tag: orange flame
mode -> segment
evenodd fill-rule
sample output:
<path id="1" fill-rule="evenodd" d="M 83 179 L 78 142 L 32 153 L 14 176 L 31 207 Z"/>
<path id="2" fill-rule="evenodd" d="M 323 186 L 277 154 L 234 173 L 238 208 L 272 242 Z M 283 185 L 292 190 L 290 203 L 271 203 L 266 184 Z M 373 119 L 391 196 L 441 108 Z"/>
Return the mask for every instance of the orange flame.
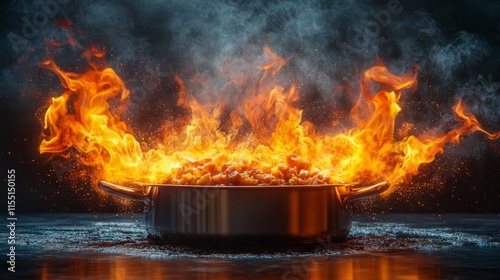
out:
<path id="1" fill-rule="evenodd" d="M 397 142 L 394 137 L 396 116 L 401 110 L 398 102 L 403 91 L 415 88 L 417 84 L 417 69 L 403 76 L 396 76 L 383 66 L 375 66 L 365 72 L 360 84 L 361 94 L 350 114 L 357 126 L 347 132 L 334 134 L 318 134 L 311 123 L 302 121 L 302 111 L 294 105 L 299 98 L 299 90 L 295 85 L 285 88 L 274 83 L 274 77 L 287 62 L 265 46 L 264 51 L 268 59 L 261 68 L 261 76 L 256 86 L 247 90 L 245 100 L 241 102 L 242 108 L 235 108 L 231 113 L 229 130 L 220 130 L 223 104 L 201 104 L 189 94 L 187 87 L 180 77 L 174 78 L 179 86 L 177 106 L 191 113 L 188 119 L 168 121 L 158 130 L 163 132 L 158 142 L 142 145 L 134 138 L 134 134 L 128 125 L 120 119 L 120 114 L 125 110 L 130 92 L 114 70 L 102 63 L 91 62 L 92 69 L 82 74 L 62 71 L 51 59 L 42 65 L 57 74 L 66 90 L 58 97 L 53 97 L 44 117 L 44 135 L 39 148 L 40 153 L 62 153 L 75 148 L 81 155 L 82 163 L 95 167 L 94 177 L 117 182 L 130 182 L 137 181 L 158 183 L 205 184 L 315 184 L 364 181 L 369 182 L 385 180 L 395 186 L 408 175 L 417 174 L 420 164 L 431 162 L 447 143 L 456 142 L 464 135 L 477 131 L 484 132 L 491 140 L 500 137 L 500 133 L 491 134 L 483 129 L 460 99 L 454 108 L 454 112 L 461 122 L 460 126 L 446 133 L 435 135 L 407 136 Z M 103 54 L 94 50 L 85 54 L 88 61 L 103 59 Z M 242 133 L 245 121 L 251 127 L 250 132 Z M 376 85 L 381 89 L 373 94 L 372 89 Z"/>

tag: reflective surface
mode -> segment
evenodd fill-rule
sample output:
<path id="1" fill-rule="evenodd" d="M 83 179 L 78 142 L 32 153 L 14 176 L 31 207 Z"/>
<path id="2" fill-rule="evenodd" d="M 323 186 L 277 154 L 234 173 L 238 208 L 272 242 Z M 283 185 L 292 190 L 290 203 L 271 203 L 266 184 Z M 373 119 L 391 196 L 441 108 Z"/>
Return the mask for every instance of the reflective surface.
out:
<path id="1" fill-rule="evenodd" d="M 463 214 L 457 215 L 420 215 L 396 214 L 371 216 L 367 215 L 354 216 L 352 229 L 347 241 L 339 243 L 319 240 L 316 247 L 306 249 L 284 248 L 271 251 L 230 251 L 170 246 L 156 244 L 147 238 L 144 228 L 144 215 L 92 215 L 48 214 L 48 215 L 20 217 L 18 231 L 19 238 L 16 273 L 7 273 L 5 268 L 0 275 L 1 279 L 33 278 L 38 279 L 246 279 L 250 278 L 267 279 L 495 279 L 500 273 L 500 218 L 498 214 L 480 215 Z"/>
<path id="2" fill-rule="evenodd" d="M 348 257 L 320 257 L 301 259 L 270 260 L 260 259 L 239 259 L 235 260 L 213 259 L 173 259 L 168 261 L 154 260 L 145 261 L 139 258 L 130 258 L 114 256 L 103 257 L 91 256 L 45 261 L 41 264 L 41 279 L 55 279 L 64 275 L 64 279 L 71 279 L 66 276 L 70 275 L 75 279 L 209 279 L 246 279 L 250 278 L 265 279 L 386 279 L 439 279 L 444 278 L 450 274 L 442 268 L 440 261 L 429 261 L 425 256 L 414 254 L 403 254 L 391 256 L 380 256 L 372 255 Z"/>

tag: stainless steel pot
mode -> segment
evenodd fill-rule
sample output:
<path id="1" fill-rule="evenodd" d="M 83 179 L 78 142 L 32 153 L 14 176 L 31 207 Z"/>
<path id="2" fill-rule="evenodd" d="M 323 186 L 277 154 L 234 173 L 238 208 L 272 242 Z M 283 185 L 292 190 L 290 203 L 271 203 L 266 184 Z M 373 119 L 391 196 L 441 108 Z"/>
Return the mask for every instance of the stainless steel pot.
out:
<path id="1" fill-rule="evenodd" d="M 212 186 L 149 184 L 136 184 L 133 188 L 102 181 L 98 185 L 103 190 L 113 195 L 133 200 L 142 201 L 145 205 L 147 231 L 150 236 L 170 243 L 205 245 L 293 245 L 317 243 L 319 238 L 338 239 L 346 238 L 351 226 L 349 204 L 353 201 L 381 193 L 388 189 L 388 184 L 384 182 L 369 186 L 361 186 L 354 184 L 324 185 L 242 186 Z"/>

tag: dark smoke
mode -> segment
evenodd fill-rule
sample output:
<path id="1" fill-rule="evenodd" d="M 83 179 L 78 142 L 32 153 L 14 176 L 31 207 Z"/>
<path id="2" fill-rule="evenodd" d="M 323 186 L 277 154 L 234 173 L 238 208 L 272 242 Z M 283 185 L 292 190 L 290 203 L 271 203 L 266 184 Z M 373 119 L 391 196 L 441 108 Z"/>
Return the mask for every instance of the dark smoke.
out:
<path id="1" fill-rule="evenodd" d="M 73 21 L 72 33 L 77 29 L 84 32 L 76 37 L 83 48 L 91 44 L 106 48 L 106 58 L 132 91 L 130 108 L 124 117 L 131 122 L 143 140 L 154 136 L 162 120 L 176 117 L 174 75 L 178 75 L 187 82 L 190 93 L 203 102 L 225 100 L 232 106 L 237 105 L 241 92 L 238 86 L 226 86 L 227 82 L 241 75 L 258 80 L 260 71 L 254 66 L 265 59 L 261 49 L 268 44 L 275 53 L 290 60 L 277 77 L 277 83 L 287 87 L 293 82 L 300 87 L 304 119 L 314 122 L 321 130 L 342 129 L 351 128 L 348 112 L 357 98 L 358 82 L 362 72 L 377 63 L 378 58 L 393 72 L 400 75 L 412 70 L 415 64 L 419 65 L 418 89 L 402 97 L 401 104 L 403 111 L 397 121 L 399 125 L 405 122 L 415 122 L 413 133 L 419 135 L 431 129 L 444 130 L 455 125 L 451 107 L 462 97 L 488 131 L 499 131 L 500 115 L 500 72 L 498 68 L 500 57 L 500 5 L 494 1 L 443 1 L 439 4 L 429 1 L 327 1 L 245 1 L 239 0 L 199 1 L 12 1 L 2 6 L 2 49 L 1 98 L 3 130 L 12 137 L 3 139 L 2 165 L 16 162 L 20 168 L 48 170 L 47 164 L 30 163 L 31 159 L 41 163 L 44 158 L 37 155 L 36 149 L 40 129 L 34 114 L 49 98 L 62 92 L 58 79 L 36 65 L 47 57 L 45 39 L 63 41 L 68 37 L 54 21 L 61 18 Z M 479 164 L 495 164 L 498 171 L 498 141 L 488 142 L 483 135 L 474 135 L 461 146 L 450 147 L 439 161 L 448 163 L 450 168 L 457 167 L 454 158 L 472 158 Z M 78 51 L 66 46 L 52 54 L 64 70 L 78 71 L 86 66 Z M 28 183 L 33 190 L 47 182 L 34 179 Z M 491 179 L 498 179 L 498 175 L 486 174 Z M 196 78 L 203 78 L 201 85 Z"/>

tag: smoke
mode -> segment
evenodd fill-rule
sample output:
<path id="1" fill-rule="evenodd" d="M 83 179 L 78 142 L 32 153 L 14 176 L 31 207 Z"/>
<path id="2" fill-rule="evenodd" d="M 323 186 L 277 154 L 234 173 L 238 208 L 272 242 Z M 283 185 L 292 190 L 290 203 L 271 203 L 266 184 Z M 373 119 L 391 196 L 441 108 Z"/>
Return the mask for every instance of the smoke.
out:
<path id="1" fill-rule="evenodd" d="M 3 43 L 11 47 L 10 64 L 3 67 L 1 81 L 13 94 L 31 87 L 42 88 L 47 85 L 11 83 L 23 76 L 28 80 L 42 75 L 35 65 L 46 58 L 44 39 L 61 41 L 65 36 L 60 27 L 53 23 L 55 19 L 69 19 L 86 35 L 78 37 L 82 47 L 87 42 L 106 48 L 109 63 L 122 77 L 132 91 L 132 107 L 130 119 L 141 118 L 135 110 L 139 108 L 160 106 L 172 98 L 172 77 L 175 73 L 187 81 L 191 94 L 203 101 L 209 101 L 234 98 L 238 93 L 224 86 L 241 76 L 257 77 L 260 70 L 254 66 L 265 59 L 261 47 L 268 45 L 279 55 L 290 60 L 276 81 L 287 87 L 293 82 L 301 87 L 304 108 L 312 104 L 324 104 L 314 114 L 306 113 L 306 119 L 329 115 L 328 123 L 336 118 L 327 112 L 339 104 L 349 108 L 356 98 L 356 94 L 347 94 L 345 88 L 357 93 L 359 78 L 362 72 L 377 62 L 377 56 L 396 74 L 402 74 L 411 70 L 415 63 L 420 68 L 418 97 L 408 96 L 403 99 L 408 108 L 404 114 L 423 122 L 438 121 L 443 113 L 432 105 L 432 99 L 444 106 L 451 107 L 458 97 L 468 99 L 474 96 L 472 111 L 480 115 L 483 122 L 494 125 L 499 120 L 497 90 L 498 64 L 499 56 L 485 39 L 476 34 L 460 31 L 449 34 L 432 15 L 408 2 L 394 0 L 370 2 L 366 1 L 219 1 L 85 1 L 54 1 L 45 2 L 13 1 L 7 8 L 9 30 L 4 30 Z M 82 61 L 65 53 L 60 64 L 74 68 Z M 487 2 L 476 7 L 489 16 L 500 6 Z M 54 90 L 52 83 L 45 94 L 50 96 Z M 155 108 L 150 112 L 159 112 L 162 108 Z M 426 118 L 421 118 L 421 113 L 426 113 Z"/>
<path id="2" fill-rule="evenodd" d="M 240 0 L 192 1 L 123 1 L 83 1 L 13 1 L 2 9 L 6 23 L 1 38 L 4 47 L 0 83 L 5 92 L 2 97 L 2 106 L 13 112 L 33 112 L 49 98 L 62 90 L 54 75 L 36 66 L 47 57 L 45 39 L 60 41 L 66 38 L 60 27 L 54 23 L 54 19 L 69 19 L 84 35 L 76 36 L 82 47 L 88 42 L 100 47 L 105 47 L 107 60 L 132 91 L 130 109 L 125 117 L 140 130 L 146 131 L 143 137 L 154 134 L 161 120 L 175 117 L 175 87 L 173 76 L 178 75 L 187 82 L 189 92 L 203 102 L 229 99 L 232 106 L 237 105 L 240 89 L 226 85 L 242 76 L 258 79 L 260 70 L 254 66 L 266 59 L 261 49 L 266 45 L 289 62 L 277 78 L 277 83 L 286 87 L 294 83 L 300 87 L 304 118 L 324 127 L 341 122 L 340 128 L 350 127 L 348 113 L 357 98 L 358 82 L 363 71 L 377 63 L 379 57 L 393 73 L 401 75 L 412 70 L 415 64 L 419 65 L 419 89 L 402 97 L 403 111 L 397 123 L 415 122 L 414 128 L 418 135 L 433 126 L 446 126 L 454 119 L 450 108 L 462 97 L 489 131 L 499 131 L 499 61 L 498 42 L 492 41 L 490 29 L 500 8 L 494 1 L 477 4 L 467 1 L 458 1 L 466 8 L 473 4 L 477 13 L 486 17 L 487 35 L 481 34 L 481 30 L 462 31 L 456 19 L 441 18 L 442 11 L 427 3 L 428 11 L 409 1 L 351 1 L 347 0 L 327 1 L 244 1 Z M 70 47 L 65 47 L 63 52 L 54 54 L 64 69 L 77 71 L 83 63 Z M 450 32 L 443 24 L 451 22 L 454 29 Z"/>
<path id="3" fill-rule="evenodd" d="M 430 104 L 419 104 L 425 112 L 436 111 L 430 101 L 435 100 L 444 106 L 451 107 L 458 97 L 465 98 L 474 92 L 469 86 L 481 76 L 493 75 L 499 58 L 487 41 L 477 35 L 461 31 L 447 36 L 433 17 L 424 10 L 405 8 L 405 1 L 379 1 L 379 6 L 365 1 L 269 1 L 150 1 L 92 1 L 83 3 L 72 2 L 63 7 L 60 16 L 74 21 L 76 26 L 84 31 L 88 40 L 106 47 L 111 66 L 126 78 L 130 88 L 143 98 L 132 99 L 141 107 L 145 101 L 157 98 L 159 89 L 157 85 L 176 74 L 187 81 L 191 94 L 204 101 L 208 101 L 234 97 L 234 92 L 221 92 L 225 83 L 243 75 L 249 77 L 257 77 L 260 70 L 254 66 L 265 58 L 261 48 L 267 44 L 279 55 L 290 60 L 277 81 L 288 87 L 292 81 L 304 88 L 302 95 L 315 94 L 317 99 L 328 104 L 344 101 L 346 106 L 352 105 L 356 96 L 351 96 L 345 101 L 345 92 L 334 92 L 338 87 L 357 89 L 360 74 L 375 63 L 378 55 L 397 75 L 409 72 L 415 63 L 420 66 L 418 98 L 407 97 L 409 106 L 424 99 Z M 487 123 L 493 124 L 499 118 L 494 101 L 473 107 L 475 113 L 481 115 Z M 477 94 L 483 102 L 492 94 L 485 92 Z M 428 117 L 436 118 L 443 113 L 439 112 Z M 324 110 L 330 110 L 333 106 L 324 106 Z M 202 79 L 202 84 L 197 83 L 195 78 Z"/>
<path id="4" fill-rule="evenodd" d="M 57 15 L 47 18 L 47 23 L 38 29 L 34 21 L 38 12 L 43 11 L 44 3 L 15 1 L 9 7 L 9 13 L 23 16 L 38 30 L 33 38 L 28 39 L 30 48 L 35 49 L 27 56 L 35 62 L 45 55 L 43 39 L 57 37 L 58 28 L 49 20 L 56 18 L 70 19 L 85 33 L 85 37 L 94 44 L 106 46 L 111 66 L 126 74 L 133 71 L 133 83 L 145 83 L 144 78 L 158 79 L 173 73 L 189 76 L 199 73 L 207 75 L 212 78 L 226 78 L 218 74 L 228 59 L 237 59 L 249 63 L 262 59 L 262 46 L 266 44 L 283 57 L 290 58 L 290 66 L 294 75 L 301 82 L 315 84 L 325 97 L 332 95 L 332 88 L 347 82 L 356 82 L 360 73 L 375 63 L 377 55 L 397 73 L 409 72 L 414 64 L 419 64 L 423 76 L 437 78 L 441 87 L 459 86 L 479 77 L 479 68 L 484 66 L 484 59 L 494 51 L 485 41 L 470 33 L 459 32 L 450 37 L 445 37 L 435 20 L 424 10 L 405 8 L 406 1 L 389 0 L 371 4 L 367 1 L 256 1 L 237 1 L 223 0 L 208 1 L 111 1 L 63 1 L 59 6 Z M 10 30 L 23 38 L 23 21 L 18 21 L 18 27 Z M 214 94 L 216 88 L 194 89 L 195 93 Z M 242 66 L 234 75 L 239 75 L 238 71 L 249 71 Z M 214 87 L 220 86 L 220 81 L 214 81 Z"/>

